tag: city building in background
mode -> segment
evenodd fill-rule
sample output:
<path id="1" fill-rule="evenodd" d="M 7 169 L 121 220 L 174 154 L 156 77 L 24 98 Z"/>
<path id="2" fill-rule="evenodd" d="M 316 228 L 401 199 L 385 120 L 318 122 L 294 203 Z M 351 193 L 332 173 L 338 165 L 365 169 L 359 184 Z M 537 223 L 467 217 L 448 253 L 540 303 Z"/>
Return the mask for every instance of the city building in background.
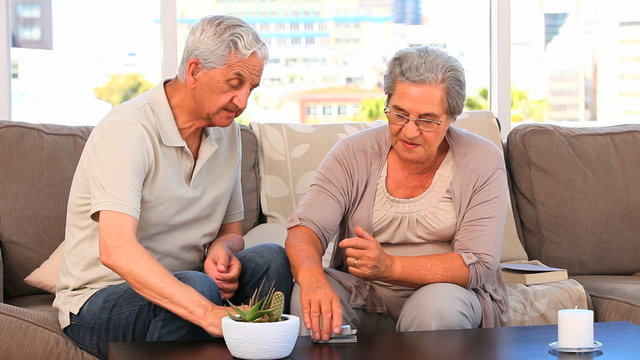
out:
<path id="1" fill-rule="evenodd" d="M 609 69 L 612 73 L 615 83 L 614 87 L 619 90 L 612 97 L 618 100 L 613 102 L 617 108 L 615 112 L 621 121 L 629 123 L 638 122 L 640 118 L 640 12 L 632 14 L 626 14 L 625 18 L 616 24 L 616 30 L 617 59 L 614 63 L 614 67 Z M 599 106 L 606 106 L 603 100 Z"/>
<path id="2" fill-rule="evenodd" d="M 591 125 L 640 122 L 640 49 L 640 2 L 633 0 L 602 1 L 592 0 L 511 0 L 512 22 L 512 49 L 511 58 L 513 87 L 528 95 L 527 109 L 517 121 L 533 121 L 560 122 L 564 124 Z"/>
<path id="3" fill-rule="evenodd" d="M 422 25 L 421 6 L 420 0 L 393 0 L 393 23 L 401 23 L 409 25 Z"/>
<path id="4" fill-rule="evenodd" d="M 564 24 L 568 14 L 565 11 L 560 13 L 544 13 L 545 29 L 545 46 L 548 45 L 559 32 L 560 29 Z"/>
<path id="5" fill-rule="evenodd" d="M 12 47 L 43 49 L 52 50 L 52 23 L 51 0 L 11 0 L 11 27 Z"/>
<path id="6" fill-rule="evenodd" d="M 545 13 L 545 37 L 546 67 L 548 86 L 546 97 L 548 101 L 548 112 L 546 116 L 546 121 L 596 121 L 596 108 L 597 90 L 594 86 L 597 67 L 597 48 L 595 47 L 598 31 L 596 22 L 591 21 L 591 11 L 596 10 L 583 7 L 579 10 L 573 5 L 569 8 L 565 8 L 563 13 Z M 547 19 L 555 18 L 554 26 L 550 28 Z M 561 15 L 555 17 L 551 15 Z"/>
<path id="7" fill-rule="evenodd" d="M 358 114 L 366 101 L 370 99 L 379 99 L 379 104 L 384 103 L 384 95 L 381 89 L 366 90 L 353 86 L 344 86 L 338 87 L 318 88 L 291 93 L 284 99 L 283 114 L 289 114 L 289 109 L 293 112 L 299 112 L 296 116 L 301 123 L 329 123 L 353 121 L 373 121 L 382 117 L 382 112 L 383 106 L 378 106 L 377 116 L 359 118 Z"/>
<path id="8" fill-rule="evenodd" d="M 160 14 L 159 2 L 155 0 L 109 0 L 8 0 L 12 13 L 11 27 L 15 39 L 19 33 L 15 19 L 21 6 L 25 6 L 33 14 L 41 13 L 42 19 L 49 18 L 51 29 L 42 31 L 43 39 L 45 34 L 51 38 L 49 48 L 14 46 L 10 49 L 12 74 L 11 85 L 11 118 L 15 121 L 77 125 L 83 124 L 96 125 L 111 108 L 111 104 L 98 98 L 94 89 L 107 85 L 112 77 L 133 73 L 138 74 L 155 84 L 161 81 L 161 42 L 159 22 Z"/>

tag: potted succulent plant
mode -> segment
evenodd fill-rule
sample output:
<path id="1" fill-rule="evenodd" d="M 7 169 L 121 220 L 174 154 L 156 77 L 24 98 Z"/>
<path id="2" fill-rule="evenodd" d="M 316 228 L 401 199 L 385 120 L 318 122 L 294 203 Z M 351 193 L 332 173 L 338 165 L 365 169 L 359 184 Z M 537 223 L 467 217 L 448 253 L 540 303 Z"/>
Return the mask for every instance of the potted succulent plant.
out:
<path id="1" fill-rule="evenodd" d="M 274 289 L 273 284 L 265 297 L 259 298 L 264 283 L 254 292 L 247 309 L 243 309 L 229 302 L 230 305 L 237 314 L 227 312 L 229 316 L 222 318 L 222 329 L 225 342 L 232 356 L 242 359 L 280 359 L 290 355 L 297 340 L 299 329 L 299 318 L 293 315 L 283 314 L 285 298 L 283 293 Z"/>

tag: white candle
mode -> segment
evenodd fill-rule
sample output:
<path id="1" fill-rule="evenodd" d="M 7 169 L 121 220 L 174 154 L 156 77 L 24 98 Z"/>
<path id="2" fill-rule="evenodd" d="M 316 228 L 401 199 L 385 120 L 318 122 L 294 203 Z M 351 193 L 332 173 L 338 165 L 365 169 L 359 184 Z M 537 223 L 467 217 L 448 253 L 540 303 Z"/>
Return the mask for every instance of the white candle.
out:
<path id="1" fill-rule="evenodd" d="M 562 348 L 573 348 L 592 347 L 594 343 L 593 311 L 584 309 L 566 309 L 558 311 L 558 346 Z"/>

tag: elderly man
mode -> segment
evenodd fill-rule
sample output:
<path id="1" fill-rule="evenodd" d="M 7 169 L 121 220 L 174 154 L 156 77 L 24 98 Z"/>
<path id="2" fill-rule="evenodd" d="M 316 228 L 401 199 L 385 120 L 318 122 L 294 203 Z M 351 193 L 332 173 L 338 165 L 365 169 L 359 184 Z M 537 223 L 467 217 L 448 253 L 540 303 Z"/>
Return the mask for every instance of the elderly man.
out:
<path id="1" fill-rule="evenodd" d="M 166 81 L 144 94 L 113 109 L 92 132 L 77 167 L 69 197 L 64 257 L 54 306 L 59 310 L 59 321 L 66 334 L 82 349 L 101 358 L 107 358 L 107 343 L 115 341 L 155 341 L 205 339 L 222 335 L 221 320 L 226 314 L 224 304 L 227 298 L 235 303 L 246 303 L 260 283 L 273 284 L 289 298 L 292 279 L 284 249 L 275 245 L 263 245 L 244 250 L 241 223 L 243 212 L 240 176 L 241 151 L 240 130 L 234 119 L 245 110 L 250 92 L 259 85 L 264 65 L 268 57 L 266 46 L 254 29 L 238 18 L 227 16 L 205 17 L 193 26 L 188 36 L 177 77 Z"/>

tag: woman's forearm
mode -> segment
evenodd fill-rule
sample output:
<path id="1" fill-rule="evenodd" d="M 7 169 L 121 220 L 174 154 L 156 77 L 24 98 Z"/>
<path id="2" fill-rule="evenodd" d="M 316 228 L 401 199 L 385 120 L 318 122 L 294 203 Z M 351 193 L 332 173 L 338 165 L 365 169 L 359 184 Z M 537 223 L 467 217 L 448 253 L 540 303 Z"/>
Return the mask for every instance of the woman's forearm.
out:
<path id="1" fill-rule="evenodd" d="M 308 227 L 300 225 L 289 229 L 285 245 L 286 252 L 290 262 L 293 275 L 297 283 L 303 283 L 307 279 L 316 277 L 324 274 L 322 263 L 323 248 L 320 241 L 315 233 Z"/>
<path id="2" fill-rule="evenodd" d="M 469 269 L 459 253 L 449 252 L 451 253 L 417 256 L 393 256 L 393 264 L 382 280 L 388 283 L 410 287 L 414 288 L 418 288 L 428 284 L 444 282 L 453 283 L 465 287 L 469 284 Z"/>

